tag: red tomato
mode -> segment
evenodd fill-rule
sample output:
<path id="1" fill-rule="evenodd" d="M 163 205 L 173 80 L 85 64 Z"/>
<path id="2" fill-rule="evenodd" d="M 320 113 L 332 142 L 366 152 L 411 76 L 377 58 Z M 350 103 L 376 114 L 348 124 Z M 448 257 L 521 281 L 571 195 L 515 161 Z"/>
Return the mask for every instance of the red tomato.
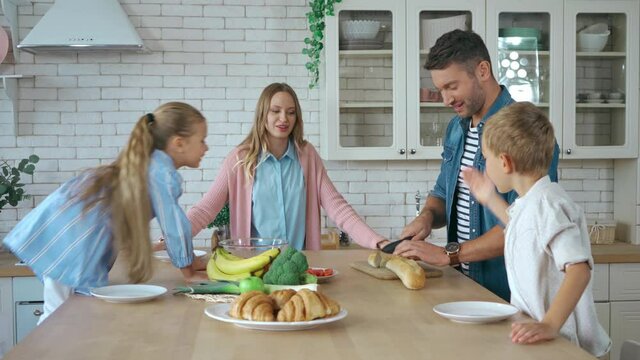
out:
<path id="1" fill-rule="evenodd" d="M 325 268 L 322 276 L 329 276 L 333 275 L 333 269 L 329 268 L 326 269 Z"/>

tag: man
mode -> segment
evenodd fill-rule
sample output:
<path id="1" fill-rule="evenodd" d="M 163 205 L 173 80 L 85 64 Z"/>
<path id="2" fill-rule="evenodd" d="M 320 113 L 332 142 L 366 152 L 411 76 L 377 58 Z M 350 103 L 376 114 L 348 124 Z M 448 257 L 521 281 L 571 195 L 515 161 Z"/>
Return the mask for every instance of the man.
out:
<path id="1" fill-rule="evenodd" d="M 514 102 L 506 88 L 498 84 L 492 73 L 491 62 L 486 46 L 480 36 L 470 31 L 454 30 L 441 36 L 430 50 L 425 69 L 430 70 L 434 84 L 442 94 L 444 104 L 453 108 L 457 115 L 451 120 L 446 130 L 441 168 L 436 184 L 420 214 L 403 229 L 400 238 L 411 237 L 413 241 L 406 241 L 397 246 L 395 253 L 407 257 L 418 258 L 430 264 L 460 266 L 461 271 L 508 302 L 510 295 L 503 256 L 504 240 L 503 227 L 490 211 L 482 207 L 471 195 L 461 176 L 461 169 L 472 166 L 484 172 L 485 160 L 482 155 L 480 139 L 485 122 L 500 109 Z M 447 225 L 448 244 L 443 248 L 424 241 L 433 228 L 439 228 Z M 557 168 L 559 149 L 556 143 L 552 164 L 548 170 L 552 181 L 557 181 Z M 518 195 L 512 191 L 502 195 L 510 205 Z"/>

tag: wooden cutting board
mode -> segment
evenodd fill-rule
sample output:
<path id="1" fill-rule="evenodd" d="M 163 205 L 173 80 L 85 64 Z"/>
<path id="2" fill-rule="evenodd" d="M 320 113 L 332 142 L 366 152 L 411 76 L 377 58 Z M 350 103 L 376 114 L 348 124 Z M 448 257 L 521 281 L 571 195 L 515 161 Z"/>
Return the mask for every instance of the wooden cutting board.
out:
<path id="1" fill-rule="evenodd" d="M 350 264 L 351 267 L 355 269 L 363 272 L 369 275 L 379 279 L 388 280 L 398 279 L 397 275 L 391 271 L 385 268 L 375 268 L 369 265 L 367 261 L 358 261 Z M 443 273 L 441 270 L 433 268 L 421 262 L 417 262 L 425 271 L 427 279 L 428 278 L 442 277 Z"/>

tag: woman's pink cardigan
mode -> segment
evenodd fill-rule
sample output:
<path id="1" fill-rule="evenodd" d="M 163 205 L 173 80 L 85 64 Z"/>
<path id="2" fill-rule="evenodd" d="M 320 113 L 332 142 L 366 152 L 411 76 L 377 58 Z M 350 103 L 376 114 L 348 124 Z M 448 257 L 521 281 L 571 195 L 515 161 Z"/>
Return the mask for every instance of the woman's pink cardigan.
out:
<path id="1" fill-rule="evenodd" d="M 306 196 L 306 235 L 305 248 L 309 250 L 317 250 L 321 249 L 320 208 L 323 207 L 328 215 L 338 227 L 347 233 L 360 245 L 371 248 L 375 248 L 377 243 L 385 238 L 371 229 L 359 216 L 336 189 L 328 176 L 321 159 L 314 147 L 309 142 L 300 147 L 296 146 L 297 153 L 305 180 Z M 202 199 L 186 213 L 192 225 L 192 232 L 194 236 L 212 221 L 228 200 L 231 218 L 231 237 L 238 238 L 247 238 L 251 236 L 252 191 L 253 181 L 246 176 L 243 168 L 236 165 L 243 156 L 245 151 L 243 147 L 239 145 L 225 159 L 215 181 Z"/>

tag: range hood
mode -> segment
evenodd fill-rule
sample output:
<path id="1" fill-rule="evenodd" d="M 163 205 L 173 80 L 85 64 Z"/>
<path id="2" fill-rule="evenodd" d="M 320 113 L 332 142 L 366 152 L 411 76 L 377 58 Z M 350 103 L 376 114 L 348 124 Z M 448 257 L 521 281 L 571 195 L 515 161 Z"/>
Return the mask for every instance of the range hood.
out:
<path id="1" fill-rule="evenodd" d="M 93 50 L 132 51 L 143 51 L 145 46 L 117 0 L 57 0 L 21 43 L 17 47 L 22 50 L 35 54 L 41 52 L 73 52 Z"/>

